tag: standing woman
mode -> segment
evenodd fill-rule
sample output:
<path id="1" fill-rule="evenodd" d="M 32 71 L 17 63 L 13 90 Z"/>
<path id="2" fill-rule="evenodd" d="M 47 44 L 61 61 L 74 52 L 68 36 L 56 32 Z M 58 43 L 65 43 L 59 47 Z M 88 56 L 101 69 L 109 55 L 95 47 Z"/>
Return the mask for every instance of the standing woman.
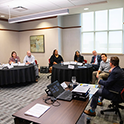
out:
<path id="1" fill-rule="evenodd" d="M 50 60 L 49 69 L 52 70 L 52 67 L 54 64 L 58 64 L 63 62 L 63 60 L 62 56 L 57 53 L 59 52 L 55 49 L 53 52 L 53 54 L 50 58 Z"/>
<path id="2" fill-rule="evenodd" d="M 79 62 L 83 63 L 84 59 L 84 57 L 80 55 L 80 52 L 78 51 L 75 52 L 74 60 L 75 62 Z"/>
<path id="3" fill-rule="evenodd" d="M 11 54 L 11 56 L 9 60 L 9 64 L 13 63 L 17 63 L 20 62 L 20 58 L 18 57 L 16 52 L 14 50 Z"/>

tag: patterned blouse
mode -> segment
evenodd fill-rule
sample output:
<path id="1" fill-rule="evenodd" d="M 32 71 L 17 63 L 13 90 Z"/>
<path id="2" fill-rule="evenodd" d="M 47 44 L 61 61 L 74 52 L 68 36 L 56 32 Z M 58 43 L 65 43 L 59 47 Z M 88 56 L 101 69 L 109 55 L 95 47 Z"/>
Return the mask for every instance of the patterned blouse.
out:
<path id="1" fill-rule="evenodd" d="M 15 64 L 17 59 L 17 63 L 20 62 L 20 58 L 18 56 L 14 59 L 13 57 L 10 57 L 9 62 L 10 64 L 10 61 L 14 62 Z"/>

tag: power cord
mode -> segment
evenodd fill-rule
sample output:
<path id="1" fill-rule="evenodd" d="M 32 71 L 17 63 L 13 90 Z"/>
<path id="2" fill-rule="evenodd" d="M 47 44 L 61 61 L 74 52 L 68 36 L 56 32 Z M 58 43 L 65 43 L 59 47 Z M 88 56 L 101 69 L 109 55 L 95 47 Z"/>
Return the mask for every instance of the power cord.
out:
<path id="1" fill-rule="evenodd" d="M 58 102 L 56 98 L 52 97 L 46 97 L 48 98 L 43 98 L 44 102 L 49 105 L 52 105 L 56 107 L 60 106 L 60 102 Z"/>

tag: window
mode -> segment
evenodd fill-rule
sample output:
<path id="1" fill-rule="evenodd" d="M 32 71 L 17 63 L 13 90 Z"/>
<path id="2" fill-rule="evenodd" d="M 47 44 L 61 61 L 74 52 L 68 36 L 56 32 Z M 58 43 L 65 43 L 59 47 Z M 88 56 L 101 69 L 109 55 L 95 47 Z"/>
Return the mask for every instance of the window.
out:
<path id="1" fill-rule="evenodd" d="M 81 19 L 82 25 L 81 29 L 82 33 L 82 40 L 81 52 L 84 53 L 90 53 L 94 50 L 95 50 L 99 53 L 123 53 L 123 41 L 122 43 L 123 27 L 123 8 L 117 8 L 119 9 L 114 9 L 98 11 L 85 13 L 82 13 L 82 21 Z"/>

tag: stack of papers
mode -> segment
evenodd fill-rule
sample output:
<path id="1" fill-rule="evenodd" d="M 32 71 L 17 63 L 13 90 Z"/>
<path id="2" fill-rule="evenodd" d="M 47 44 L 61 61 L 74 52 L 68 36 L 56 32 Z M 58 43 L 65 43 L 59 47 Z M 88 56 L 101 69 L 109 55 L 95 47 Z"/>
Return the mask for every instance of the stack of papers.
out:
<path id="1" fill-rule="evenodd" d="M 87 86 L 80 85 L 80 83 L 77 87 L 72 90 L 72 92 L 83 93 L 87 93 L 90 88 L 87 84 Z"/>
<path id="2" fill-rule="evenodd" d="M 31 108 L 27 111 L 25 113 L 26 115 L 30 115 L 38 118 L 47 111 L 50 107 L 51 106 L 48 106 L 37 103 L 38 104 L 36 104 Z"/>
<path id="3" fill-rule="evenodd" d="M 85 87 L 90 87 L 90 91 L 89 94 L 93 94 L 92 95 L 96 93 L 99 88 L 98 87 L 97 89 L 98 85 L 91 84 L 87 84 L 83 83 L 85 84 L 79 84 Z"/>

